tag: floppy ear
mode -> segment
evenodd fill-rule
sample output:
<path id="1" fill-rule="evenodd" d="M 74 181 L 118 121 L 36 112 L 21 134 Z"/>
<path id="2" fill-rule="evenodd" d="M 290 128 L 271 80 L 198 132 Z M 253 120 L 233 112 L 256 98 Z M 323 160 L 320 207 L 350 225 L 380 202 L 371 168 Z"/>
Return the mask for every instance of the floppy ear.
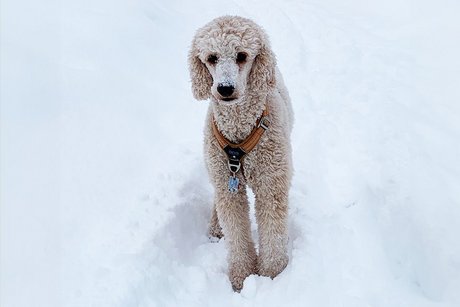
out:
<path id="1" fill-rule="evenodd" d="M 193 42 L 188 57 L 189 67 L 191 80 L 192 84 L 192 88 L 193 96 L 198 100 L 205 100 L 209 98 L 211 93 L 212 81 L 213 83 L 212 77 L 204 63 L 199 59 L 197 49 L 196 51 L 195 42 Z"/>
<path id="2" fill-rule="evenodd" d="M 267 92 L 275 88 L 276 84 L 276 75 L 275 71 L 276 63 L 276 59 L 274 54 L 271 50 L 267 42 L 263 42 L 263 44 L 260 50 L 253 63 L 250 74 L 249 79 L 249 85 L 251 90 L 261 92 Z"/>

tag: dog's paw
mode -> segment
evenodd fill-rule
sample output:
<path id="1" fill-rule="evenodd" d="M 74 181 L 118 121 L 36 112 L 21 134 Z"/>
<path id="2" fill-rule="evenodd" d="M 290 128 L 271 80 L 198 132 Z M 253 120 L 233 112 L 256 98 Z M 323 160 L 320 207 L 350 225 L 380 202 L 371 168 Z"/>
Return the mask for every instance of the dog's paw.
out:
<path id="1" fill-rule="evenodd" d="M 289 259 L 286 253 L 275 257 L 259 257 L 258 267 L 258 271 L 259 275 L 264 276 L 271 277 L 272 279 L 282 272 L 286 267 L 288 263 Z"/>
<path id="2" fill-rule="evenodd" d="M 210 225 L 208 232 L 208 234 L 211 240 L 216 242 L 220 240 L 224 235 L 222 231 L 222 229 L 219 224 L 213 224 L 215 225 Z"/>
<path id="3" fill-rule="evenodd" d="M 231 281 L 233 291 L 238 292 L 238 293 L 242 290 L 245 279 L 249 276 L 253 274 L 254 274 L 254 272 L 250 273 L 248 272 L 244 274 L 234 274 L 230 273 L 230 283 Z"/>
<path id="4" fill-rule="evenodd" d="M 254 251 L 254 255 L 249 255 L 249 257 L 245 257 L 244 261 L 231 264 L 229 268 L 229 277 L 232 287 L 235 292 L 240 292 L 243 287 L 244 280 L 250 275 L 257 274 L 257 257 Z"/>

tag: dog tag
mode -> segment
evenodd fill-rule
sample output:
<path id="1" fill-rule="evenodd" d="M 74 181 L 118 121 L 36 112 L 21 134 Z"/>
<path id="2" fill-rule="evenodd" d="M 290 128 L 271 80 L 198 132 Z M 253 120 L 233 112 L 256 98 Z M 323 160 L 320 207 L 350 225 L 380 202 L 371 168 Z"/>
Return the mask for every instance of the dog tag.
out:
<path id="1" fill-rule="evenodd" d="M 231 176 L 229 179 L 229 184 L 228 182 L 229 187 L 229 191 L 233 193 L 236 193 L 238 191 L 239 183 L 239 179 L 235 176 Z"/>

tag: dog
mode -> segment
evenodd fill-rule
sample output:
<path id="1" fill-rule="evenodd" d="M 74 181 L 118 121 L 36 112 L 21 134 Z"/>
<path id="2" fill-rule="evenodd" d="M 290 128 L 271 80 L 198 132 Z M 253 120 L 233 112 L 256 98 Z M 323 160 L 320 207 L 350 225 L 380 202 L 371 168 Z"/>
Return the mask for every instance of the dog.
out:
<path id="1" fill-rule="evenodd" d="M 204 151 L 207 170 L 215 192 L 215 196 L 209 229 L 209 235 L 220 238 L 225 237 L 228 249 L 228 275 L 234 291 L 240 291 L 247 276 L 257 274 L 274 278 L 288 265 L 287 245 L 288 241 L 288 195 L 293 171 L 291 153 L 290 136 L 293 124 L 293 113 L 290 99 L 267 36 L 260 26 L 248 19 L 236 16 L 223 16 L 213 20 L 197 31 L 192 41 L 188 57 L 193 96 L 198 100 L 210 100 L 204 134 Z M 255 195 L 255 208 L 259 239 L 258 256 L 251 236 L 247 187 L 251 188 Z"/>

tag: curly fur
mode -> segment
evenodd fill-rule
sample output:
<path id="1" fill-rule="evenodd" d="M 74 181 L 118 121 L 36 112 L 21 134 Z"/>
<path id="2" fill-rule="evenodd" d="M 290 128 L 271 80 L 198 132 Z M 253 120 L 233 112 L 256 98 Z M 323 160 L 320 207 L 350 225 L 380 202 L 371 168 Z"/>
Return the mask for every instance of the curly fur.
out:
<path id="1" fill-rule="evenodd" d="M 233 16 L 225 16 L 213 20 L 197 31 L 192 43 L 189 55 L 189 64 L 193 96 L 199 100 L 211 99 L 206 121 L 204 149 L 207 168 L 210 178 L 215 190 L 215 200 L 209 229 L 210 235 L 220 237 L 225 236 L 229 249 L 228 260 L 230 281 L 234 289 L 238 291 L 242 288 L 244 279 L 251 274 L 258 274 L 275 278 L 288 264 L 287 245 L 288 240 L 287 231 L 288 195 L 292 173 L 290 140 L 293 118 L 289 96 L 280 73 L 277 68 L 275 56 L 271 50 L 267 36 L 261 28 L 249 19 Z M 259 143 L 243 160 L 243 168 L 237 175 L 240 181 L 240 187 L 237 193 L 228 192 L 228 181 L 230 174 L 227 165 L 227 157 L 218 144 L 212 132 L 211 119 L 214 118 L 218 128 L 229 141 L 237 143 L 245 139 L 251 132 L 265 107 L 269 108 L 271 124 L 269 128 L 262 137 Z M 222 65 L 236 65 L 232 61 L 241 50 L 249 54 L 246 62 L 238 66 L 235 84 L 236 102 L 227 103 L 215 91 L 218 67 L 207 60 L 209 54 L 218 55 Z M 255 206 L 259 237 L 259 252 L 257 256 L 250 231 L 249 208 L 246 190 L 246 186 L 250 187 L 255 195 Z"/>

